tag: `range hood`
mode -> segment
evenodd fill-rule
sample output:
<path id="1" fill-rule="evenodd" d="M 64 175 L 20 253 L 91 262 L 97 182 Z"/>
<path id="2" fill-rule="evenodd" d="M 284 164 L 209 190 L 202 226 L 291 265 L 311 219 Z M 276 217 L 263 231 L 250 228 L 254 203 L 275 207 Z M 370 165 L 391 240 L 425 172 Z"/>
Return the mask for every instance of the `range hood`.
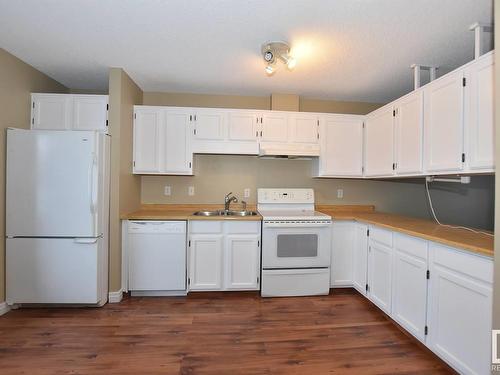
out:
<path id="1" fill-rule="evenodd" d="M 261 142 L 259 148 L 259 156 L 265 158 L 287 158 L 289 159 L 318 157 L 320 152 L 319 145 L 304 144 L 296 143 L 281 143 Z"/>

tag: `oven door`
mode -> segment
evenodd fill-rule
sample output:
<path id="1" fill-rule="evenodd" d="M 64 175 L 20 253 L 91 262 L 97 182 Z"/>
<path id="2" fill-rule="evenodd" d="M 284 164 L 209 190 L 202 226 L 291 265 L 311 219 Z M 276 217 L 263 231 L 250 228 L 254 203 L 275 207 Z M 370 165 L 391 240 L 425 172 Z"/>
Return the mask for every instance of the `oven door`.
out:
<path id="1" fill-rule="evenodd" d="M 331 221 L 323 221 L 306 222 L 296 221 L 263 221 L 262 262 L 263 269 L 292 268 L 330 267 L 331 241 Z"/>

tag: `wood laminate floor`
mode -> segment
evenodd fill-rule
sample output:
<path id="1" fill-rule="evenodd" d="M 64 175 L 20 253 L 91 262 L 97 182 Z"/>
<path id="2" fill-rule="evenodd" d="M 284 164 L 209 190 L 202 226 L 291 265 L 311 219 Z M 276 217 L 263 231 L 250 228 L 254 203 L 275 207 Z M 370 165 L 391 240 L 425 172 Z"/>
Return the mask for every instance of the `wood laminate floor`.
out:
<path id="1" fill-rule="evenodd" d="M 381 312 L 353 290 L 347 290 L 320 297 L 262 299 L 255 293 L 194 293 L 186 297 L 128 298 L 119 304 L 109 304 L 99 309 L 75 309 L 67 308 L 14 310 L 0 318 L 0 371 L 1 375 L 22 374 L 218 374 L 443 374 L 452 372 L 444 363 L 401 331 Z"/>

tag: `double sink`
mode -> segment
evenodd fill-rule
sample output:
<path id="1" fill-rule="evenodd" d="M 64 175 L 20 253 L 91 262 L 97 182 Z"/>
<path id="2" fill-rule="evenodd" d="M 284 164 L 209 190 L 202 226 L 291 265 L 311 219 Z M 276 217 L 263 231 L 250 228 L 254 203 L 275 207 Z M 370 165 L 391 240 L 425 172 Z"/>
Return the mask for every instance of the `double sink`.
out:
<path id="1" fill-rule="evenodd" d="M 193 215 L 198 216 L 203 216 L 207 217 L 216 216 L 238 216 L 242 217 L 251 216 L 255 216 L 259 214 L 255 211 L 250 211 L 244 210 L 240 211 L 234 210 L 216 210 L 212 211 L 198 211 L 193 214 Z"/>

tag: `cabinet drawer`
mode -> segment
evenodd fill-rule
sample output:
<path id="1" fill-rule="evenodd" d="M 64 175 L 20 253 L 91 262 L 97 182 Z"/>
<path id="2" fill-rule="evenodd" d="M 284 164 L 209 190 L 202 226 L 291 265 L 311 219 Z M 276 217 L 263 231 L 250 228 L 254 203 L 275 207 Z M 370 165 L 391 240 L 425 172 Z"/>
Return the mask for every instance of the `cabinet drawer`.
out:
<path id="1" fill-rule="evenodd" d="M 393 241 L 393 234 L 391 231 L 372 226 L 370 226 L 370 235 L 369 233 L 370 240 L 374 240 L 382 244 L 392 247 Z"/>
<path id="2" fill-rule="evenodd" d="M 433 259 L 433 263 L 455 271 L 490 284 L 493 282 L 493 260 L 482 256 L 476 255 L 457 249 L 430 242 L 429 248 Z"/>
<path id="3" fill-rule="evenodd" d="M 252 234 L 256 234 L 260 233 L 260 229 L 261 223 L 260 221 L 225 221 L 226 229 L 227 234 L 245 234 L 249 233 Z"/>
<path id="4" fill-rule="evenodd" d="M 415 257 L 427 260 L 428 256 L 428 241 L 402 234 L 394 233 L 394 248 L 399 251 L 403 252 Z"/>
<path id="5" fill-rule="evenodd" d="M 196 221 L 190 221 L 189 223 L 190 229 L 190 233 L 222 233 L 223 229 L 223 222 L 221 221 L 202 220 L 198 221 L 194 220 Z"/>

